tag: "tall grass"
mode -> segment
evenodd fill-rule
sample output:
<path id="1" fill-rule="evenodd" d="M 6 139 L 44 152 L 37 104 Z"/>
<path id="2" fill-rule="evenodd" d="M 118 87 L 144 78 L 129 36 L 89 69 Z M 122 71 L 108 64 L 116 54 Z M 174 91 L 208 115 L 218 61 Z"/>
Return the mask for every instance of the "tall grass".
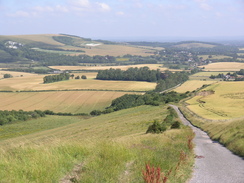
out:
<path id="1" fill-rule="evenodd" d="M 132 182 L 144 182 L 142 171 L 148 162 L 155 167 L 159 167 L 163 172 L 167 172 L 173 168 L 178 167 L 168 178 L 168 182 L 184 182 L 188 179 L 190 175 L 194 157 L 192 152 L 188 146 L 188 138 L 192 133 L 188 127 L 183 127 L 180 129 L 172 129 L 160 134 L 145 134 L 146 130 L 151 120 L 156 119 L 164 119 L 167 114 L 166 107 L 141 106 L 132 109 L 128 109 L 97 117 L 85 120 L 52 130 L 44 131 L 40 133 L 28 135 L 27 136 L 4 141 L 0 143 L 0 182 L 8 183 L 17 182 L 58 182 L 62 180 L 67 179 L 78 182 L 100 182 L 98 183 L 117 182 L 125 183 Z M 186 156 L 186 161 L 178 166 L 180 155 L 183 151 Z M 72 170 L 78 166 L 78 170 Z"/>

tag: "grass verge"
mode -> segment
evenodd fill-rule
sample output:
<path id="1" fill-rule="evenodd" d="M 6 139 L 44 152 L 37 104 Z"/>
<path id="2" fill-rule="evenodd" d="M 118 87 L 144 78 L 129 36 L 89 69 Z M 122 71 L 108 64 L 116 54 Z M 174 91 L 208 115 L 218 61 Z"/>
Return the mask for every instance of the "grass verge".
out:
<path id="1" fill-rule="evenodd" d="M 193 123 L 193 125 L 194 125 L 200 128 L 204 131 L 206 131 L 211 138 L 219 142 L 225 146 L 234 153 L 242 157 L 244 157 L 244 120 L 238 120 L 218 121 L 208 121 L 198 117 L 188 111 L 185 107 L 180 107 L 181 110 L 187 119 Z"/>

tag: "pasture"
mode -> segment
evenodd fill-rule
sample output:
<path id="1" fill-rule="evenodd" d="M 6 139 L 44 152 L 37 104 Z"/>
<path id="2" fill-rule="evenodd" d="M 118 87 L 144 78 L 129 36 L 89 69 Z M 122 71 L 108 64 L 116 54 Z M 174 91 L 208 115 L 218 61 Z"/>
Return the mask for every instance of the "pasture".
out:
<path id="1" fill-rule="evenodd" d="M 103 110 L 111 104 L 112 100 L 126 94 L 126 92 L 119 92 L 97 91 L 61 91 L 57 92 L 14 92 L 0 93 L 0 110 L 19 110 L 21 109 L 26 111 L 39 110 L 50 110 L 56 112 L 69 113 L 88 113 L 94 110 Z"/>
<path id="2" fill-rule="evenodd" d="M 213 84 L 204 89 L 205 90 L 213 90 L 215 94 L 210 94 L 205 96 L 201 95 L 198 95 L 187 101 L 186 102 L 190 105 L 186 106 L 192 111 L 198 115 L 204 118 L 209 119 L 219 120 L 220 119 L 230 119 L 243 117 L 244 99 L 244 82 L 220 82 Z"/>
<path id="3" fill-rule="evenodd" d="M 175 183 L 185 182 L 190 176 L 193 159 L 193 155 L 187 144 L 187 137 L 193 134 L 186 126 L 181 129 L 169 130 L 162 134 L 145 134 L 147 127 L 155 119 L 163 119 L 167 114 L 166 107 L 141 106 L 132 109 L 128 109 L 101 116 L 85 119 L 52 129 L 26 135 L 0 141 L 0 163 L 5 168 L 0 170 L 0 179 L 5 182 L 35 182 L 39 183 L 46 182 L 52 182 L 67 181 L 69 177 L 81 182 L 143 182 L 142 171 L 145 167 L 145 163 L 150 163 L 151 166 L 160 167 L 165 174 L 173 167 L 172 174 L 168 176 L 170 182 Z M 77 170 L 75 176 L 73 175 L 74 171 L 71 170 L 75 168 Z M 46 120 L 51 122 L 52 117 L 47 117 Z M 35 120 L 28 124 L 35 126 Z M 186 155 L 180 159 L 182 152 Z M 39 125 L 46 125 L 44 122 Z M 8 175 L 11 171 L 11 176 Z"/>
<path id="4" fill-rule="evenodd" d="M 220 62 L 216 63 L 212 63 L 207 65 L 203 65 L 200 67 L 205 67 L 204 71 L 239 71 L 240 69 L 244 69 L 244 63 L 234 62 Z"/>

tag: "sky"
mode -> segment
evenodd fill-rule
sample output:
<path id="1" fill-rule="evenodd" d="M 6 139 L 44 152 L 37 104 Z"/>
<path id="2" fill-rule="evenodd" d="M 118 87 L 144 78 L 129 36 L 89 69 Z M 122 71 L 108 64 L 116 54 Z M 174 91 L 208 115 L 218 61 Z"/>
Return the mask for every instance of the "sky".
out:
<path id="1" fill-rule="evenodd" d="M 0 35 L 46 34 L 64 33 L 83 37 L 96 39 L 137 38 L 142 40 L 147 38 L 186 37 L 237 37 L 244 36 L 244 0 L 0 0 Z"/>

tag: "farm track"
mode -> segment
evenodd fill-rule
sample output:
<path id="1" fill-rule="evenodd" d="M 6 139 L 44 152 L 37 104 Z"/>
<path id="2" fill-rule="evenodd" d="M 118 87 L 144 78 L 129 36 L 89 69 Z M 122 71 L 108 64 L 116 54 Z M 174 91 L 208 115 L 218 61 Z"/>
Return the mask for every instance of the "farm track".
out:
<path id="1" fill-rule="evenodd" d="M 215 183 L 219 182 L 228 183 L 243 183 L 244 177 L 244 172 L 243 174 L 244 166 L 244 160 L 230 152 L 229 150 L 218 143 L 211 140 L 207 134 L 198 128 L 194 127 L 183 115 L 179 110 L 177 106 L 169 105 L 174 108 L 177 113 L 183 124 L 191 127 L 195 134 L 194 142 L 196 146 L 195 148 L 196 158 L 194 169 L 193 176 L 188 183 Z"/>

